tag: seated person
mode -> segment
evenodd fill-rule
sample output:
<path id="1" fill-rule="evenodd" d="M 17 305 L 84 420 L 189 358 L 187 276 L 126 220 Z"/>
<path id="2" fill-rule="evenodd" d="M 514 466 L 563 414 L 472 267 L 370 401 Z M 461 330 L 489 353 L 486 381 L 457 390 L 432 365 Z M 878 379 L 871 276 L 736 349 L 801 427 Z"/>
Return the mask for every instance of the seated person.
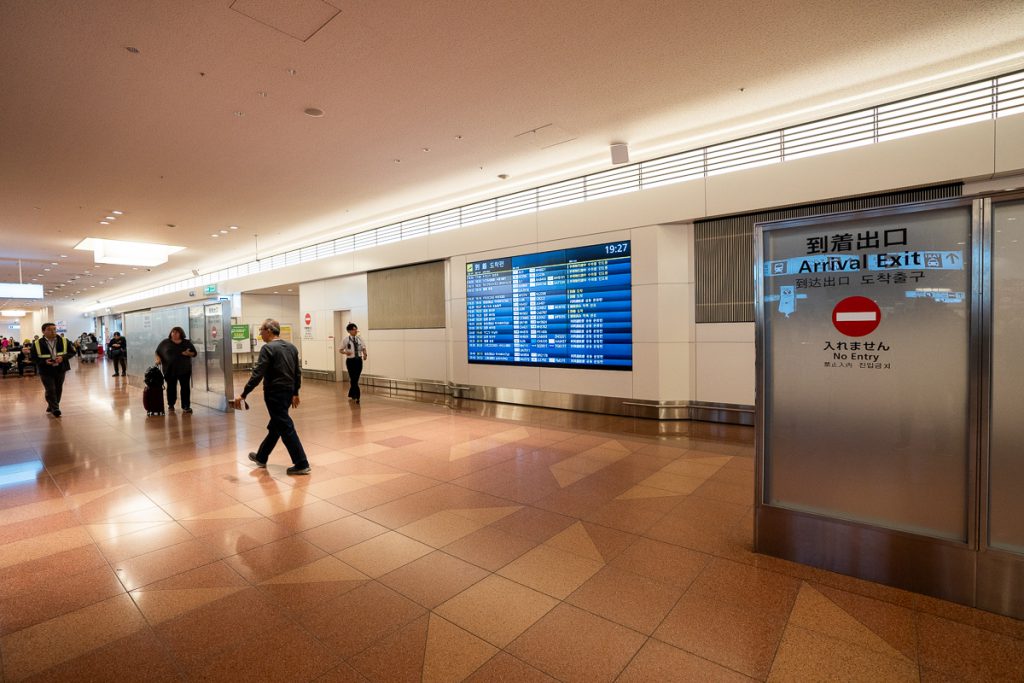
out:
<path id="1" fill-rule="evenodd" d="M 17 358 L 17 367 L 19 376 L 24 376 L 26 367 L 34 373 L 36 372 L 36 367 L 32 360 L 31 351 L 32 349 L 31 344 L 26 343 L 21 347 L 21 351 Z"/>

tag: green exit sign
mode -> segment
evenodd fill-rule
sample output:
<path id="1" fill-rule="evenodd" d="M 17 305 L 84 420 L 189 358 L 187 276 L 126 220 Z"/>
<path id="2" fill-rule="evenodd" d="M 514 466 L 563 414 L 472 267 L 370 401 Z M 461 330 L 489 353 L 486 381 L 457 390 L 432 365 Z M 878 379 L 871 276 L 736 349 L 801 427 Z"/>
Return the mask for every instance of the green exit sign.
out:
<path id="1" fill-rule="evenodd" d="M 211 285 L 206 285 L 204 288 L 204 295 L 210 295 L 218 293 L 216 283 Z"/>

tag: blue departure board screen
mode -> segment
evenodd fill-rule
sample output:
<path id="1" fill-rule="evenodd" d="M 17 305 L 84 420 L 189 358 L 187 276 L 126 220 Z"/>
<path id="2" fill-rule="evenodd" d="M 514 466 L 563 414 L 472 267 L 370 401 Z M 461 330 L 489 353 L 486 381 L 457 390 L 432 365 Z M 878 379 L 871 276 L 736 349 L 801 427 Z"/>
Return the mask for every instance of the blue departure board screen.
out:
<path id="1" fill-rule="evenodd" d="M 467 263 L 467 307 L 469 363 L 475 363 L 626 370 L 632 370 L 631 245 L 629 240 L 596 245 Z"/>

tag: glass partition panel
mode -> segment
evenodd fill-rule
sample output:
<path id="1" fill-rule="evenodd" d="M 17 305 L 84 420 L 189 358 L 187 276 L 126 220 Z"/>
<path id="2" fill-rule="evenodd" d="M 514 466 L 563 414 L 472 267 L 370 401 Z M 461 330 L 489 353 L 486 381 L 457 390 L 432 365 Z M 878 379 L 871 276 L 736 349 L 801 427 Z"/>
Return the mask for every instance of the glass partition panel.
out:
<path id="1" fill-rule="evenodd" d="M 137 379 L 140 383 L 147 367 L 154 365 L 156 348 L 161 341 L 168 338 L 171 327 L 178 326 L 188 329 L 187 314 L 185 308 L 166 308 L 128 313 L 124 315 L 124 335 L 126 340 L 128 372 L 133 381 Z"/>
<path id="2" fill-rule="evenodd" d="M 206 335 L 204 305 L 193 305 L 188 308 L 188 337 L 195 347 L 198 355 L 193 361 L 193 374 L 192 381 L 194 390 L 207 391 L 207 375 L 205 359 L 205 341 Z"/>
<path id="3" fill-rule="evenodd" d="M 224 315 L 224 308 L 227 304 L 216 303 L 205 305 L 205 352 L 204 356 L 207 381 L 206 389 L 215 395 L 225 396 L 227 391 L 224 359 L 230 351 L 230 319 L 225 326 Z M 232 372 L 229 365 L 226 372 Z"/>
<path id="4" fill-rule="evenodd" d="M 971 287 L 971 211 L 967 206 L 837 221 L 807 222 L 763 230 L 761 319 L 764 371 L 764 503 L 774 506 L 951 540 L 967 541 L 969 417 L 968 384 Z"/>
<path id="5" fill-rule="evenodd" d="M 1021 354 L 1021 346 L 1024 341 L 1024 202 L 994 204 L 992 236 L 992 349 L 990 449 L 989 480 L 989 543 L 992 547 L 1024 554 L 1024 435 L 1021 407 L 1024 403 L 1024 358 Z"/>

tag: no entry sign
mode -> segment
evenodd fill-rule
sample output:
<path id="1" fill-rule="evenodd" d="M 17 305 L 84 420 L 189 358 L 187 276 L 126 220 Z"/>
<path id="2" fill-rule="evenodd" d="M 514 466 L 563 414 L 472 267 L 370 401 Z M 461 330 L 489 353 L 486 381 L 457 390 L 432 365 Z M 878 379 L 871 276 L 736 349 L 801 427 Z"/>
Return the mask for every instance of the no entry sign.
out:
<path id="1" fill-rule="evenodd" d="M 835 328 L 844 335 L 852 337 L 860 337 L 871 333 L 877 328 L 881 321 L 881 312 L 879 306 L 872 300 L 866 297 L 858 296 L 852 296 L 844 299 L 837 303 L 832 312 L 832 321 Z"/>
<path id="2" fill-rule="evenodd" d="M 304 321 L 306 326 L 310 326 L 312 318 L 310 313 L 306 313 L 304 317 Z"/>

